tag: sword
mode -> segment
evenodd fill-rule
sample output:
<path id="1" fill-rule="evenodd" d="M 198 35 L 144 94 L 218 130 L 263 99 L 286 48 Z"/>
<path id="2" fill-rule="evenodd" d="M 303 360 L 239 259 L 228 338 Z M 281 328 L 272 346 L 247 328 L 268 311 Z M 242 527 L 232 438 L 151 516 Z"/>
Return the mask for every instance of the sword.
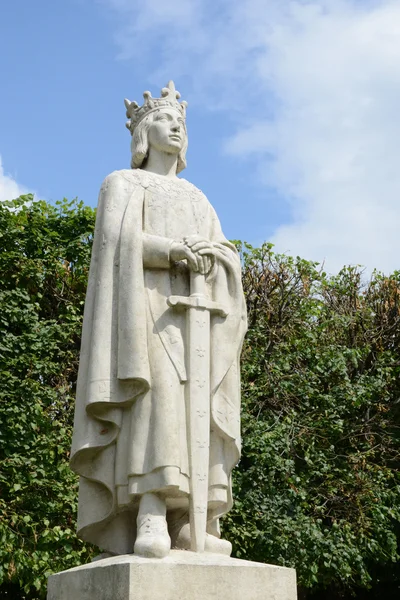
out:
<path id="1" fill-rule="evenodd" d="M 204 552 L 206 536 L 208 500 L 209 453 L 210 439 L 210 313 L 224 317 L 228 314 L 223 306 L 209 299 L 206 295 L 205 276 L 197 272 L 190 271 L 190 296 L 169 296 L 168 301 L 169 306 L 187 310 L 187 343 L 188 382 L 186 386 L 187 424 L 189 443 L 190 490 L 189 507 L 191 542 L 191 550 L 195 552 Z"/>

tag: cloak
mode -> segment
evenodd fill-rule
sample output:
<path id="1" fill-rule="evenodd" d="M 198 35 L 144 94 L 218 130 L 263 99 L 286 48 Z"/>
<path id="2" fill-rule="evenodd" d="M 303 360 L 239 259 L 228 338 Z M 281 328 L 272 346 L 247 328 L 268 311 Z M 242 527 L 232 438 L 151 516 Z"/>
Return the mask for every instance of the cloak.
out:
<path id="1" fill-rule="evenodd" d="M 149 183 L 155 175 L 139 170 L 116 171 L 107 177 L 100 190 L 88 286 L 85 304 L 70 467 L 80 475 L 78 517 L 78 534 L 82 538 L 112 552 L 123 553 L 132 551 L 135 534 L 134 516 L 139 496 L 127 493 L 130 474 L 126 470 L 118 443 L 123 422 L 136 402 L 152 389 L 152 375 L 148 328 L 149 298 L 146 287 L 146 256 L 151 255 L 152 264 L 168 273 L 170 240 L 146 232 L 146 208 L 151 198 Z M 233 245 L 224 238 L 215 212 L 202 192 L 184 180 L 180 180 L 196 198 L 196 210 L 200 211 L 201 233 L 213 242 L 217 250 L 217 260 L 207 280 L 208 296 L 227 307 L 228 317 L 211 316 L 211 428 L 222 444 L 224 468 L 229 478 L 227 498 L 223 505 L 210 506 L 208 520 L 214 521 L 232 507 L 230 473 L 240 457 L 240 381 L 239 358 L 246 327 L 246 311 L 241 282 L 241 267 L 239 257 Z M 172 349 L 162 324 L 156 332 L 176 370 L 177 376 L 183 384 L 187 378 L 184 354 L 185 340 L 181 339 Z M 179 347 L 183 353 L 183 360 L 179 360 Z M 121 477 L 126 479 L 126 486 L 121 485 Z"/>

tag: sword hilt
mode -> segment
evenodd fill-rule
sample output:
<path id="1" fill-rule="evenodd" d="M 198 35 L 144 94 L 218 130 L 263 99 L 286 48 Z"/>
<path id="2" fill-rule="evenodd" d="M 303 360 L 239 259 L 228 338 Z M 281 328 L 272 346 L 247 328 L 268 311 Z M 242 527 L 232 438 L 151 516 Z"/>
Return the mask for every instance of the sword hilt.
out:
<path id="1" fill-rule="evenodd" d="M 190 296 L 180 296 L 172 295 L 167 298 L 167 302 L 170 307 L 181 309 L 188 309 L 192 308 L 203 309 L 222 317 L 227 317 L 228 312 L 225 306 L 206 297 L 206 288 L 205 275 L 198 272 L 190 271 Z"/>
<path id="2" fill-rule="evenodd" d="M 167 298 L 167 303 L 171 308 L 182 309 L 197 309 L 206 310 L 221 317 L 226 318 L 229 314 L 226 307 L 205 297 L 203 294 L 192 294 L 189 296 L 177 296 L 173 295 Z"/>
<path id="3" fill-rule="evenodd" d="M 191 270 L 190 273 L 190 296 L 205 296 L 205 275 L 201 274 L 200 272 L 196 272 Z"/>

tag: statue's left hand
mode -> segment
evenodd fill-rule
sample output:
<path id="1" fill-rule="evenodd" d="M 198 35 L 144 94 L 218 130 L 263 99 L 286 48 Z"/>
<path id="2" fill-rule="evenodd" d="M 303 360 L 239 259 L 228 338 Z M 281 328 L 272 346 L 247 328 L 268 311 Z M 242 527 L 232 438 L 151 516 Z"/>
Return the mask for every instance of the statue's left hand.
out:
<path id="1" fill-rule="evenodd" d="M 184 238 L 184 242 L 196 256 L 198 259 L 200 273 L 207 275 L 211 270 L 215 261 L 215 250 L 212 242 L 197 234 L 193 234 Z"/>
<path id="2" fill-rule="evenodd" d="M 240 258 L 237 252 L 232 251 L 232 248 L 227 247 L 226 245 L 218 242 L 215 242 L 213 245 L 215 253 L 215 258 L 227 268 L 235 270 L 235 269 L 240 268 Z"/>

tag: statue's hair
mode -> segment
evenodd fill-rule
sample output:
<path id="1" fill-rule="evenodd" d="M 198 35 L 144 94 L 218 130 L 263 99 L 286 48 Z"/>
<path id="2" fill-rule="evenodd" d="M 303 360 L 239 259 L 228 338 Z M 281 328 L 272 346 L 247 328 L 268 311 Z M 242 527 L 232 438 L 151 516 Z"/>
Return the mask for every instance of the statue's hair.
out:
<path id="1" fill-rule="evenodd" d="M 131 143 L 131 168 L 133 169 L 142 167 L 148 157 L 149 148 L 148 137 L 149 128 L 155 117 L 160 111 L 153 111 L 141 120 L 134 130 Z M 186 168 L 186 153 L 188 145 L 188 139 L 186 125 L 183 125 L 184 135 L 184 140 L 182 148 L 178 155 L 177 164 L 177 174 Z"/>

